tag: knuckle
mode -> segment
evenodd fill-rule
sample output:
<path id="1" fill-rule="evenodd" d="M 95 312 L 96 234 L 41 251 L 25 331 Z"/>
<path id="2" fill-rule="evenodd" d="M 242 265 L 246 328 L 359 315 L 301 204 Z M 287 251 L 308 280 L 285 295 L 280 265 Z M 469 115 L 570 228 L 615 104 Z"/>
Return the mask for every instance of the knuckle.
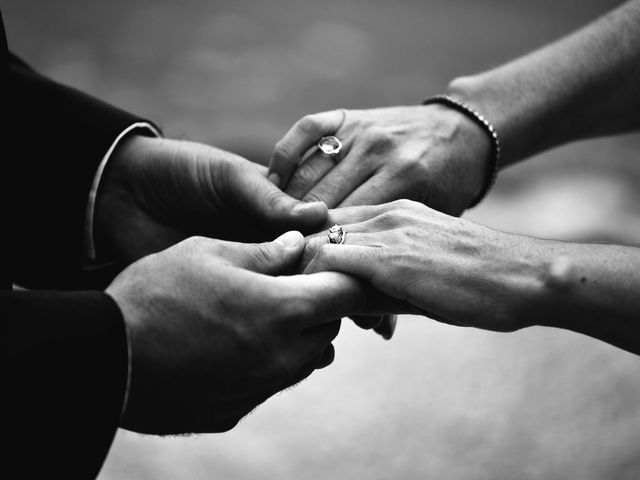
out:
<path id="1" fill-rule="evenodd" d="M 180 247 L 189 252 L 193 252 L 198 251 L 216 244 L 215 240 L 208 239 L 204 237 L 200 236 L 192 236 L 185 239 L 179 243 Z"/>
<path id="2" fill-rule="evenodd" d="M 275 215 L 280 212 L 283 207 L 283 199 L 285 198 L 280 190 L 276 189 L 271 189 L 263 193 L 266 207 L 265 211 L 267 215 Z"/>
<path id="3" fill-rule="evenodd" d="M 383 228 L 393 227 L 397 226 L 400 222 L 400 216 L 397 209 L 396 210 L 388 211 L 384 212 L 377 217 L 375 221 Z"/>
<path id="4" fill-rule="evenodd" d="M 291 156 L 290 152 L 289 143 L 284 140 L 280 140 L 275 144 L 274 148 L 273 157 L 277 159 L 287 159 Z"/>
<path id="5" fill-rule="evenodd" d="M 295 172 L 292 180 L 299 184 L 304 185 L 312 185 L 318 180 L 319 176 L 318 166 L 311 162 L 307 161 L 302 164 Z"/>
<path id="6" fill-rule="evenodd" d="M 411 175 L 411 178 L 422 177 L 426 173 L 426 169 L 423 164 L 419 156 L 404 153 L 397 158 L 395 162 L 398 172 Z"/>
<path id="7" fill-rule="evenodd" d="M 392 206 L 394 210 L 410 210 L 414 209 L 417 202 L 407 199 L 399 199 L 392 202 L 391 203 Z"/>
<path id="8" fill-rule="evenodd" d="M 317 131 L 317 123 L 315 115 L 305 115 L 299 120 L 297 124 L 297 128 L 304 134 L 311 134 Z"/>
<path id="9" fill-rule="evenodd" d="M 306 202 L 312 202 L 325 201 L 326 203 L 326 194 L 322 191 L 313 191 L 306 194 L 305 195 L 303 199 Z"/>
<path id="10" fill-rule="evenodd" d="M 317 254 L 320 247 L 324 242 L 319 238 L 315 237 L 310 237 L 307 241 L 304 248 L 302 263 L 305 266 L 309 264 Z"/>
<path id="11" fill-rule="evenodd" d="M 390 151 L 394 147 L 395 141 L 393 133 L 381 127 L 370 127 L 365 134 L 365 141 L 369 151 L 373 150 L 378 153 L 382 153 Z"/>
<path id="12" fill-rule="evenodd" d="M 275 259 L 275 252 L 271 249 L 266 246 L 266 244 L 264 244 L 253 250 L 251 254 L 256 264 L 261 265 L 268 265 L 272 263 Z"/>

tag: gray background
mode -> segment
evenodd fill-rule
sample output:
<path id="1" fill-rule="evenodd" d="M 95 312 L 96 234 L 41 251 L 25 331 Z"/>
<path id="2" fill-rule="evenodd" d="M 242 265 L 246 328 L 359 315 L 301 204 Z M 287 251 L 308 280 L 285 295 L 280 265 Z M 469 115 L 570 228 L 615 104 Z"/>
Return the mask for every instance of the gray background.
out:
<path id="1" fill-rule="evenodd" d="M 126 478 L 341 479 L 401 479 L 424 478 L 469 479 L 640 479 L 640 358 L 583 336 L 558 330 L 535 328 L 509 335 L 449 327 L 424 318 L 401 316 L 396 337 L 388 343 L 345 322 L 336 343 L 337 357 L 334 365 L 266 403 L 229 433 L 185 438 L 153 438 L 120 431 L 101 475 L 102 480 Z M 159 123 L 167 135 L 212 143 L 265 162 L 273 145 L 295 120 L 307 113 L 339 107 L 356 108 L 413 103 L 442 90 L 450 78 L 496 65 L 553 39 L 620 3 L 602 0 L 514 0 L 278 1 L 2 0 L 10 47 L 43 72 Z M 614 240 L 636 244 L 640 239 L 637 184 L 640 180 L 640 138 L 629 136 L 580 143 L 554 151 L 504 172 L 490 198 L 466 217 L 501 229 L 553 238 Z M 55 432 L 41 432 L 46 441 L 56 442 Z"/>

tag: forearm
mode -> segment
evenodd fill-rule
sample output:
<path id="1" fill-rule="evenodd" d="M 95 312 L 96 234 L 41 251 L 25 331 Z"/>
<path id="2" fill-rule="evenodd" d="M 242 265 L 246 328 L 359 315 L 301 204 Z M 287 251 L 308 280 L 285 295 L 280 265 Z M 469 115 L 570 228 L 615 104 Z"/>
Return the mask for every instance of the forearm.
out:
<path id="1" fill-rule="evenodd" d="M 526 244 L 527 257 L 524 263 L 521 255 L 508 254 L 509 260 L 506 264 L 526 265 L 516 277 L 502 273 L 502 292 L 497 293 L 505 302 L 507 314 L 519 317 L 519 321 L 525 324 L 557 327 L 583 333 L 640 355 L 640 249 L 613 245 L 582 244 L 515 237 Z"/>
<path id="2" fill-rule="evenodd" d="M 586 27 L 552 44 L 521 58 L 486 72 L 453 80 L 449 86 L 449 92 L 475 107 L 489 119 L 500 134 L 502 145 L 502 167 L 557 145 L 580 139 L 624 132 L 640 127 L 640 0 L 634 0 L 624 5 Z"/>

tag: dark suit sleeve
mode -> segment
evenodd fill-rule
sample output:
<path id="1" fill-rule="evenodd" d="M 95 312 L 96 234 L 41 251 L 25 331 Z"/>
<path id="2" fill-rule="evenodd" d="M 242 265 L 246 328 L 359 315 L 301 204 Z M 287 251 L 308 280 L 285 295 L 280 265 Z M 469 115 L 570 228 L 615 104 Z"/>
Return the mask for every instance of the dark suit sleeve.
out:
<path id="1" fill-rule="evenodd" d="M 0 316 L 2 328 L 3 376 L 3 436 L 8 447 L 3 447 L 3 470 L 21 478 L 45 478 L 90 479 L 96 476 L 105 458 L 117 428 L 126 389 L 128 351 L 124 326 L 118 307 L 108 295 L 101 292 L 0 292 Z"/>
<path id="2" fill-rule="evenodd" d="M 11 171 L 11 199 L 14 218 L 12 229 L 12 267 L 14 282 L 32 288 L 78 289 L 87 287 L 81 268 L 84 262 L 82 246 L 86 207 L 90 188 L 98 166 L 114 140 L 125 128 L 141 119 L 72 88 L 61 85 L 38 74 L 15 56 L 10 55 L 9 70 L 9 126 L 8 147 L 5 151 L 11 152 L 8 164 Z"/>
<path id="3" fill-rule="evenodd" d="M 52 478 L 85 479 L 95 478 L 106 456 L 118 426 L 126 389 L 128 357 L 125 324 L 117 305 L 107 294 L 100 292 L 4 291 L 14 282 L 32 288 L 76 289 L 87 285 L 81 270 L 84 259 L 82 253 L 84 218 L 89 191 L 96 169 L 113 141 L 127 127 L 140 119 L 71 88 L 60 85 L 36 73 L 16 57 L 7 57 L 2 27 L 2 62 L 3 122 L 0 165 L 0 192 L 3 196 L 0 235 L 0 333 L 2 376 L 0 391 L 4 446 L 0 458 L 4 471 L 16 478 Z"/>

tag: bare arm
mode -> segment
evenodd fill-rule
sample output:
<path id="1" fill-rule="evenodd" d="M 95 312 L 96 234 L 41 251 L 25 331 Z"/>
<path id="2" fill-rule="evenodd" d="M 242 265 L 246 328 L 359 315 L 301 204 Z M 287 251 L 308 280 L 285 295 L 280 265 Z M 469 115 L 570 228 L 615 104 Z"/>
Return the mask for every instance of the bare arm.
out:
<path id="1" fill-rule="evenodd" d="M 473 106 L 490 119 L 500 134 L 503 145 L 503 167 L 555 146 L 580 139 L 620 133 L 640 128 L 640 0 L 633 0 L 568 36 L 528 55 L 486 72 L 453 80 L 448 87 L 449 92 Z"/>
<path id="2" fill-rule="evenodd" d="M 490 144 L 486 133 L 468 117 L 444 105 L 432 105 L 324 112 L 304 117 L 293 126 L 276 145 L 270 166 L 271 178 L 294 197 L 306 200 L 322 200 L 330 207 L 383 203 L 402 198 L 415 200 L 446 213 L 460 214 L 477 195 L 486 175 Z M 573 34 L 528 55 L 486 72 L 455 79 L 448 85 L 448 93 L 459 98 L 483 114 L 495 127 L 499 134 L 502 146 L 500 168 L 552 147 L 580 139 L 629 131 L 640 127 L 640 0 L 632 0 Z M 318 153 L 304 154 L 324 135 L 336 135 L 346 144 L 337 163 Z"/>

